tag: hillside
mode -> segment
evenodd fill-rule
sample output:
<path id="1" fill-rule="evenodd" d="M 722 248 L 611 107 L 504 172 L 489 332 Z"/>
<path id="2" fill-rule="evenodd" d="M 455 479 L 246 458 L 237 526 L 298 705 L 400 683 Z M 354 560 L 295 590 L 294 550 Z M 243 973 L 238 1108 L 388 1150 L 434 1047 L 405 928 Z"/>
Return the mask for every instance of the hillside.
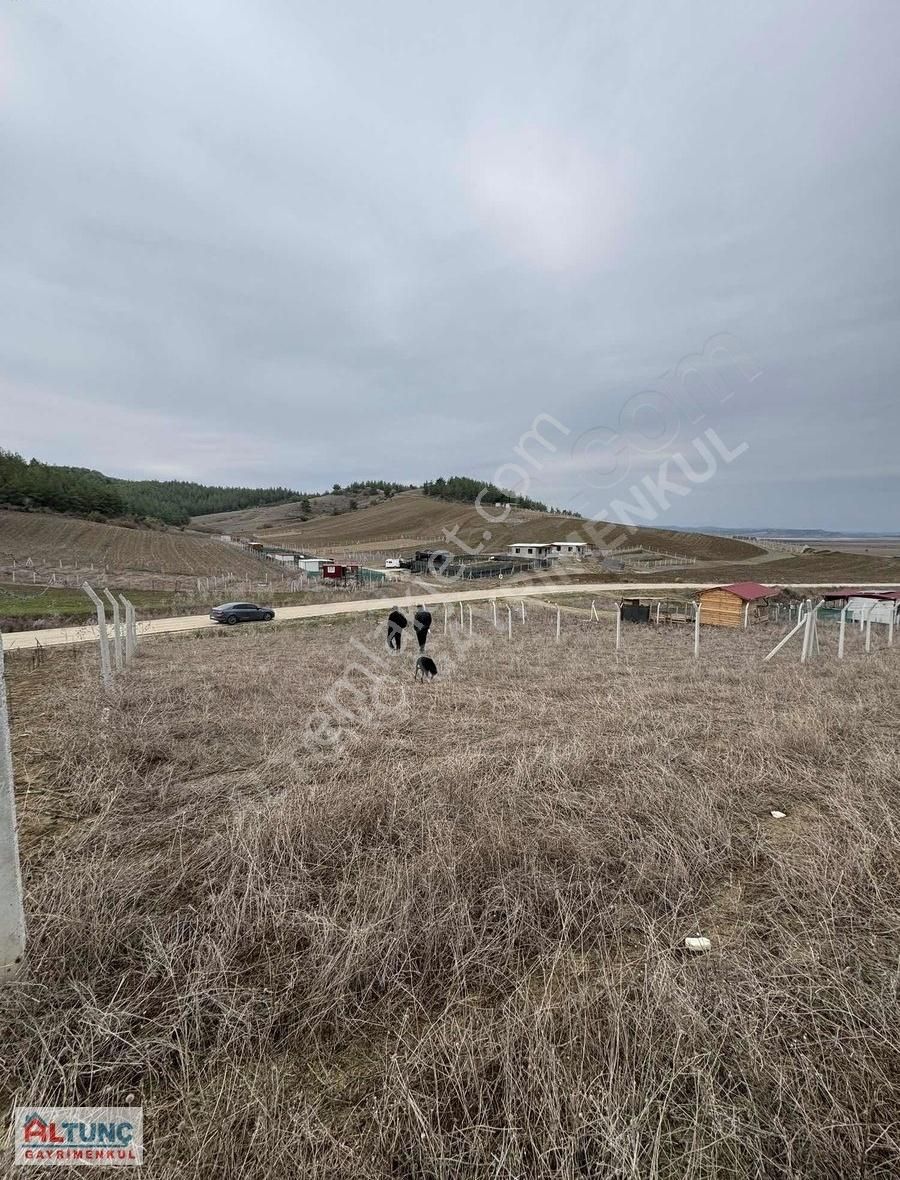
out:
<path id="1" fill-rule="evenodd" d="M 222 517 L 200 517 L 191 522 L 197 527 L 218 527 L 223 531 L 249 530 L 273 542 L 303 548 L 344 548 L 351 546 L 403 550 L 423 546 L 449 543 L 445 531 L 454 532 L 466 546 L 491 551 L 504 548 L 513 541 L 548 541 L 566 538 L 592 540 L 590 530 L 603 528 L 583 519 L 519 508 L 513 509 L 502 524 L 490 526 L 472 505 L 441 500 L 414 490 L 398 493 L 390 499 L 340 515 L 324 514 L 302 523 L 294 504 L 260 508 L 249 513 L 235 513 Z M 627 547 L 641 545 L 652 550 L 705 560 L 741 560 L 760 555 L 763 551 L 753 544 L 703 534 L 651 528 L 637 528 L 630 532 L 619 526 L 627 536 Z"/>
<path id="2" fill-rule="evenodd" d="M 257 558 L 211 537 L 171 530 L 133 528 L 50 514 L 0 510 L 0 576 L 9 581 L 14 567 L 23 576 L 32 571 L 44 582 L 49 573 L 63 574 L 78 570 L 88 573 L 92 564 L 97 571 L 107 566 L 110 572 L 139 575 L 146 574 L 188 575 L 195 577 L 227 573 L 243 576 L 259 576 L 262 564 Z"/>
<path id="3" fill-rule="evenodd" d="M 193 516 L 190 524 L 197 531 L 238 536 L 252 536 L 258 533 L 270 538 L 272 529 L 293 529 L 323 517 L 330 518 L 374 505 L 386 500 L 382 491 L 341 491 L 317 495 L 313 494 L 278 504 L 265 504 L 232 511 Z"/>

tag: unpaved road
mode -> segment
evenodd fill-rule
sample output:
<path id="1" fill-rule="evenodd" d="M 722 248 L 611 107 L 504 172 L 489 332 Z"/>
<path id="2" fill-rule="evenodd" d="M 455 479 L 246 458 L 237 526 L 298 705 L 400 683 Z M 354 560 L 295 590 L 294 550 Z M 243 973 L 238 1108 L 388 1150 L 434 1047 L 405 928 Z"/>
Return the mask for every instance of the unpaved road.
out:
<path id="1" fill-rule="evenodd" d="M 363 599 L 275 608 L 276 621 L 304 620 L 339 615 L 384 611 L 396 606 L 413 607 L 420 603 L 435 604 L 465 602 L 486 602 L 492 599 L 543 597 L 564 594 L 594 594 L 609 598 L 642 594 L 656 596 L 661 592 L 708 589 L 720 582 L 674 583 L 619 583 L 599 582 L 555 585 L 524 585 L 485 590 L 459 590 L 447 592 L 425 592 L 404 596 L 398 595 L 377 599 Z M 98 629 L 96 625 L 72 627 L 7 633 L 3 635 L 3 648 L 7 651 L 43 646 L 70 645 L 97 641 Z M 218 626 L 206 614 L 138 621 L 138 637 L 193 631 Z M 783 583 L 785 588 L 800 590 L 833 589 L 844 583 Z M 866 583 L 871 588 L 897 588 L 897 583 Z"/>

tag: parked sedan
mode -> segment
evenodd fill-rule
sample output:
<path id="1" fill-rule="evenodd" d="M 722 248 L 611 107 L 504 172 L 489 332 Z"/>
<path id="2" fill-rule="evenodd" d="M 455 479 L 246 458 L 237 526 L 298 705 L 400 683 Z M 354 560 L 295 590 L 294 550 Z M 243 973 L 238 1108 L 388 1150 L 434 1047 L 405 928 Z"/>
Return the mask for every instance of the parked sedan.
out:
<path id="1" fill-rule="evenodd" d="M 217 622 L 233 625 L 239 622 L 258 621 L 270 621 L 275 618 L 273 609 L 246 602 L 225 603 L 210 610 L 210 618 Z"/>

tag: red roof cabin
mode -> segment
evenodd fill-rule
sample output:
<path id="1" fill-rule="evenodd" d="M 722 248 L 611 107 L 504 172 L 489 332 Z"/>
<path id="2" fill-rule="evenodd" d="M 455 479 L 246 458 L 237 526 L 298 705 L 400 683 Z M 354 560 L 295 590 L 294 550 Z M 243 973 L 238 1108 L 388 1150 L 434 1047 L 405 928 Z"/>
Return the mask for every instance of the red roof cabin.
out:
<path id="1" fill-rule="evenodd" d="M 706 624 L 739 628 L 746 624 L 767 621 L 769 600 L 777 597 L 780 592 L 780 588 L 749 582 L 738 582 L 701 591 L 699 595 L 701 624 Z"/>

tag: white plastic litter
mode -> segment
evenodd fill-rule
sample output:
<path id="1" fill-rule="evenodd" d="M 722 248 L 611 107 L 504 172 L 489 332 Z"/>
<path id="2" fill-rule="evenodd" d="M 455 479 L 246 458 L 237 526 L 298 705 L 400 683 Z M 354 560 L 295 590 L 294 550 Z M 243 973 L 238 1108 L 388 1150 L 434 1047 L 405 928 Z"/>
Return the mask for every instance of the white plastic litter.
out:
<path id="1" fill-rule="evenodd" d="M 786 818 L 786 813 L 778 810 L 774 810 L 770 812 L 771 816 L 776 819 Z"/>
<path id="2" fill-rule="evenodd" d="M 685 938 L 685 947 L 690 950 L 696 952 L 705 952 L 710 950 L 712 945 L 710 939 L 698 936 L 696 937 L 689 937 Z"/>

